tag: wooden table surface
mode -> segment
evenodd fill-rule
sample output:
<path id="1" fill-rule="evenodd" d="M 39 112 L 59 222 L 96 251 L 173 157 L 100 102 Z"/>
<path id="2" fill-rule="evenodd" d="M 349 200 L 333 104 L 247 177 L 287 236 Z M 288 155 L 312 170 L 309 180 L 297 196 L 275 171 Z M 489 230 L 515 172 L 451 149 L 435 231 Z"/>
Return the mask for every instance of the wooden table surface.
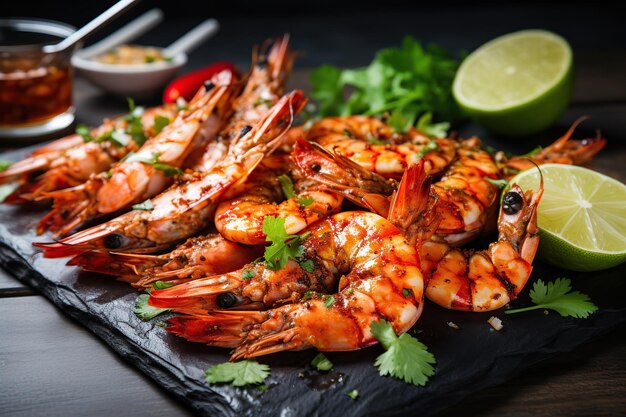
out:
<path id="1" fill-rule="evenodd" d="M 305 52 L 303 67 L 310 67 L 324 63 L 355 66 L 369 63 L 376 49 L 400 43 L 401 35 L 412 34 L 428 42 L 436 42 L 454 50 L 463 49 L 470 50 L 498 34 L 527 27 L 543 27 L 562 33 L 572 44 L 576 60 L 576 88 L 572 104 L 561 120 L 570 121 L 585 113 L 592 116 L 590 124 L 601 129 L 610 142 L 597 162 L 604 172 L 625 181 L 626 177 L 626 48 L 617 39 L 626 39 L 624 25 L 619 23 L 614 10 L 596 10 L 582 6 L 569 9 L 564 19 L 551 19 L 546 16 L 559 14 L 558 6 L 547 6 L 541 9 L 491 6 L 488 10 L 461 10 L 445 21 L 435 19 L 443 12 L 427 10 L 423 13 L 365 14 L 355 21 L 342 14 L 328 19 L 317 16 L 285 23 L 275 17 L 259 22 L 249 17 L 225 19 L 216 42 L 233 47 L 216 50 L 207 45 L 191 58 L 188 69 L 219 59 L 229 59 L 246 66 L 249 48 L 267 36 L 289 30 L 293 34 L 294 44 Z M 21 416 L 119 415 L 130 416 L 164 416 L 193 415 L 192 411 L 120 358 L 94 335 L 67 317 L 47 300 L 12 277 L 10 269 L 0 274 L 0 415 Z M 535 366 L 499 386 L 482 391 L 447 409 L 441 415 L 514 416 L 626 416 L 626 327 L 621 327 L 571 353 L 562 355 Z M 125 105 L 118 100 L 106 97 L 82 80 L 78 80 L 75 95 L 79 121 L 94 124 L 104 116 L 123 112 Z M 160 32 L 147 37 L 145 43 L 165 45 L 171 38 L 166 33 L 179 33 L 200 19 L 189 18 L 168 22 Z M 389 23 L 398 21 L 378 37 L 367 31 L 377 22 Z M 467 31 L 458 27 L 462 15 L 469 16 L 476 26 Z M 422 29 L 409 22 L 425 21 Z M 301 71 L 294 83 L 304 82 Z M 330 27 L 329 31 L 315 32 L 320 27 Z"/>

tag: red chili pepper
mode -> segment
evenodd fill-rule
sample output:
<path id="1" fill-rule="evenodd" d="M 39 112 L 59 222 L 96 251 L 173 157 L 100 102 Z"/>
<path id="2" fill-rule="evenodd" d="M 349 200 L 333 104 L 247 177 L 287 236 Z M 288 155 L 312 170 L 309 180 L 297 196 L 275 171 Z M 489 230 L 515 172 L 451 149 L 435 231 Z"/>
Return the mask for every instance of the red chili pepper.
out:
<path id="1" fill-rule="evenodd" d="M 163 99 L 164 103 L 175 103 L 178 97 L 182 97 L 187 101 L 191 100 L 200 87 L 203 85 L 204 81 L 209 79 L 215 74 L 227 69 L 237 73 L 236 67 L 232 63 L 225 61 L 220 61 L 177 78 L 170 83 L 166 88 L 164 92 Z"/>

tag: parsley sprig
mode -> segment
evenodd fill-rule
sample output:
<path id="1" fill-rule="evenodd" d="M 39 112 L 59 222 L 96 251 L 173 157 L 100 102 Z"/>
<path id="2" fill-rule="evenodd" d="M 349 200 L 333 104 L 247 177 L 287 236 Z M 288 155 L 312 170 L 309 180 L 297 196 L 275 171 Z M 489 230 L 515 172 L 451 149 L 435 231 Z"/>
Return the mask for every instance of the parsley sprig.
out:
<path id="1" fill-rule="evenodd" d="M 388 375 L 414 385 L 424 386 L 428 380 L 436 372 L 433 366 L 436 362 L 434 355 L 428 351 L 426 346 L 411 336 L 407 332 L 398 337 L 390 323 L 384 320 L 372 322 L 371 327 L 371 332 L 387 351 L 376 358 L 375 364 L 381 376 Z"/>
<path id="2" fill-rule="evenodd" d="M 269 269 L 274 270 L 282 270 L 290 259 L 297 260 L 305 270 L 311 269 L 315 266 L 305 262 L 308 260 L 303 259 L 305 249 L 302 243 L 311 233 L 305 233 L 301 235 L 288 235 L 285 228 L 285 218 L 270 216 L 266 216 L 263 221 L 262 230 L 266 237 L 266 241 L 273 243 L 265 249 L 264 258 Z M 305 263 L 304 267 L 301 263 Z"/>
<path id="3" fill-rule="evenodd" d="M 147 321 L 163 313 L 171 311 L 171 309 L 167 308 L 160 308 L 154 307 L 148 304 L 149 294 L 140 294 L 135 302 L 134 311 L 135 315 L 143 321 Z"/>
<path id="4" fill-rule="evenodd" d="M 452 84 L 459 62 L 442 48 L 432 45 L 425 48 L 414 38 L 406 37 L 399 48 L 387 48 L 378 52 L 374 60 L 365 68 L 342 70 L 334 66 L 326 65 L 320 67 L 311 74 L 312 90 L 311 95 L 318 103 L 320 116 L 324 117 L 338 115 L 345 116 L 355 114 L 380 115 L 389 114 L 387 121 L 396 131 L 403 132 L 414 125 L 420 115 L 430 112 L 440 120 L 454 121 L 460 118 L 461 113 L 452 95 Z M 443 126 L 437 126 L 431 134 L 440 133 Z M 426 121 L 423 119 L 421 128 L 425 130 Z M 349 90 L 350 96 L 343 98 Z"/>
<path id="5" fill-rule="evenodd" d="M 530 298 L 535 305 L 529 307 L 516 309 L 506 310 L 505 314 L 511 314 L 539 309 L 550 309 L 558 312 L 561 316 L 565 317 L 569 316 L 577 318 L 586 318 L 593 312 L 598 310 L 597 306 L 591 302 L 589 296 L 576 291 L 572 293 L 571 280 L 566 278 L 557 278 L 554 282 L 550 282 L 546 285 L 542 280 L 538 279 L 534 284 L 530 292 Z"/>
<path id="6" fill-rule="evenodd" d="M 261 384 L 270 374 L 270 369 L 268 365 L 263 364 L 250 360 L 244 360 L 237 362 L 227 362 L 209 367 L 205 372 L 205 380 L 210 383 L 227 383 L 239 387 L 248 385 Z"/>

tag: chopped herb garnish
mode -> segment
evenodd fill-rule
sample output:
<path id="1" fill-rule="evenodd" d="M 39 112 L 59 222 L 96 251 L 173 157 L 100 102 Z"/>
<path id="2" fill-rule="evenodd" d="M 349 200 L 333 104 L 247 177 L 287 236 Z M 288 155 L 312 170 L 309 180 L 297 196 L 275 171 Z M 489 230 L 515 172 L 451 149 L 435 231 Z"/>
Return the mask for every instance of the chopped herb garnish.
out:
<path id="1" fill-rule="evenodd" d="M 83 138 L 84 142 L 89 142 L 94 141 L 94 138 L 91 136 L 89 127 L 87 125 L 83 124 L 78 124 L 76 128 L 75 132 Z"/>
<path id="2" fill-rule="evenodd" d="M 270 369 L 268 365 L 262 364 L 252 360 L 245 360 L 237 362 L 227 362 L 209 367 L 205 372 L 204 376 L 206 381 L 210 383 L 227 383 L 239 387 L 248 385 L 261 384 L 270 374 Z"/>
<path id="3" fill-rule="evenodd" d="M 368 143 L 370 143 L 376 145 L 385 145 L 388 144 L 384 141 L 380 140 L 374 136 L 373 135 L 369 135 L 366 139 Z"/>
<path id="4" fill-rule="evenodd" d="M 260 105 L 264 105 L 268 107 L 270 107 L 273 105 L 273 101 L 268 99 L 266 99 L 259 97 L 254 103 L 254 107 L 256 107 Z"/>
<path id="5" fill-rule="evenodd" d="M 126 133 L 130 136 L 137 145 L 141 147 L 147 140 L 141 120 L 142 114 L 143 116 L 144 108 L 140 106 L 135 106 L 134 100 L 131 98 L 127 98 L 129 107 L 129 112 L 125 118 L 128 123 L 128 125 L 126 129 Z"/>
<path id="6" fill-rule="evenodd" d="M 181 96 L 176 99 L 176 103 L 177 109 L 178 111 L 187 110 L 189 109 L 188 105 L 184 97 Z"/>
<path id="7" fill-rule="evenodd" d="M 430 137 L 447 137 L 447 132 L 450 127 L 450 123 L 448 122 L 432 123 L 432 112 L 426 112 L 417 120 L 416 128 Z"/>
<path id="8" fill-rule="evenodd" d="M 18 184 L 16 183 L 12 183 L 10 184 L 0 185 L 0 203 L 3 203 L 6 199 L 9 196 L 18 188 Z"/>
<path id="9" fill-rule="evenodd" d="M 542 151 L 542 146 L 538 146 L 536 147 L 527 153 L 519 156 L 520 157 L 530 157 L 539 153 Z"/>
<path id="10" fill-rule="evenodd" d="M 309 233 L 298 235 L 288 235 L 284 227 L 285 219 L 280 217 L 266 216 L 263 221 L 262 230 L 266 235 L 266 241 L 273 243 L 265 248 L 264 257 L 268 267 L 272 270 L 278 270 L 284 268 L 289 259 L 297 260 L 304 255 L 305 249 L 302 242 L 308 237 Z"/>
<path id="11" fill-rule="evenodd" d="M 376 358 L 375 366 L 379 369 L 380 376 L 389 375 L 395 378 L 403 380 L 410 384 L 424 386 L 430 377 L 434 374 L 435 370 L 433 366 L 436 362 L 435 357 L 428 351 L 426 346 L 407 333 L 405 333 L 398 337 L 390 323 L 384 320 L 371 322 L 371 332 L 385 349 L 387 351 Z"/>
<path id="12" fill-rule="evenodd" d="M 139 153 L 130 152 L 122 161 L 127 162 L 140 162 L 145 164 L 150 165 L 156 169 L 165 173 L 165 175 L 169 177 L 177 175 L 180 175 L 184 172 L 180 169 L 159 161 L 160 153 L 156 152 L 149 158 Z"/>
<path id="13" fill-rule="evenodd" d="M 164 116 L 158 115 L 154 117 L 154 121 L 153 128 L 156 134 L 159 134 L 166 126 L 170 124 L 170 119 Z"/>
<path id="14" fill-rule="evenodd" d="M 510 314 L 539 309 L 550 309 L 555 311 L 564 317 L 569 316 L 577 318 L 586 318 L 593 312 L 598 310 L 598 307 L 591 302 L 589 296 L 576 291 L 571 293 L 571 280 L 566 278 L 557 278 L 554 282 L 550 282 L 546 285 L 542 280 L 538 279 L 534 284 L 530 292 L 530 298 L 535 305 L 530 307 L 508 310 L 504 313 Z"/>
<path id="15" fill-rule="evenodd" d="M 255 275 L 256 277 L 256 270 L 252 269 L 244 269 L 242 272 L 242 276 L 241 276 L 243 280 L 247 280 L 252 279 Z"/>
<path id="16" fill-rule="evenodd" d="M 307 272 L 312 273 L 314 270 L 315 269 L 315 265 L 313 261 L 309 259 L 305 259 L 307 260 L 300 261 L 299 264 L 302 269 Z"/>
<path id="17" fill-rule="evenodd" d="M 420 158 L 424 157 L 427 153 L 439 149 L 439 146 L 436 140 L 432 139 L 417 153 L 417 157 Z"/>
<path id="18" fill-rule="evenodd" d="M 402 291 L 404 297 L 408 297 L 413 294 L 413 293 L 412 289 L 407 288 L 403 288 Z"/>
<path id="19" fill-rule="evenodd" d="M 344 136 L 348 137 L 349 138 L 353 138 L 353 135 L 351 131 L 347 129 L 344 129 L 343 132 Z"/>
<path id="20" fill-rule="evenodd" d="M 486 181 L 496 186 L 501 189 L 502 188 L 504 188 L 508 183 L 509 182 L 505 179 L 492 179 L 488 177 L 483 177 Z"/>
<path id="21" fill-rule="evenodd" d="M 166 289 L 171 287 L 175 285 L 174 284 L 162 281 L 157 281 L 153 283 L 153 289 L 160 290 Z"/>
<path id="22" fill-rule="evenodd" d="M 290 178 L 286 175 L 283 174 L 278 177 L 279 182 L 286 199 L 290 199 L 294 197 L 295 195 L 294 189 L 293 187 L 293 183 Z"/>
<path id="23" fill-rule="evenodd" d="M 314 291 L 306 291 L 303 296 L 302 299 L 302 301 L 306 301 L 312 299 L 315 293 Z"/>
<path id="24" fill-rule="evenodd" d="M 137 210 L 141 210 L 150 211 L 154 209 L 154 206 L 150 199 L 148 199 L 143 202 L 132 206 L 132 209 Z"/>
<path id="25" fill-rule="evenodd" d="M 311 362 L 311 365 L 319 371 L 328 371 L 332 369 L 333 368 L 333 364 L 332 363 L 324 354 L 320 352 L 315 356 Z"/>
<path id="26" fill-rule="evenodd" d="M 12 161 L 4 160 L 0 160 L 0 172 L 2 172 L 9 168 L 13 163 Z"/>
<path id="27" fill-rule="evenodd" d="M 134 312 L 136 316 L 145 321 L 149 320 L 163 313 L 171 310 L 167 308 L 160 308 L 154 307 L 148 304 L 149 294 L 141 294 L 137 299 L 135 303 Z"/>
<path id="28" fill-rule="evenodd" d="M 336 300 L 332 295 L 330 296 L 325 297 L 324 302 L 325 307 L 328 309 L 332 307 L 335 304 Z"/>
<path id="29" fill-rule="evenodd" d="M 359 391 L 355 389 L 354 389 L 345 394 L 353 400 L 357 400 L 359 396 Z"/>
<path id="30" fill-rule="evenodd" d="M 299 197 L 299 199 L 297 201 L 298 204 L 306 207 L 307 206 L 311 205 L 314 201 L 315 200 L 311 197 L 307 197 L 303 196 L 304 197 Z"/>

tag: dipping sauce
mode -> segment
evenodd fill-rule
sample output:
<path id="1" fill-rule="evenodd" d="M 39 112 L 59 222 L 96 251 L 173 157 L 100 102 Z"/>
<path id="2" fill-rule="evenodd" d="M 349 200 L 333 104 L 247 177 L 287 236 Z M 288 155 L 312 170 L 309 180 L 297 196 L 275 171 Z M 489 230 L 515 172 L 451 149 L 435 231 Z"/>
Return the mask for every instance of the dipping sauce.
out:
<path id="1" fill-rule="evenodd" d="M 3 61 L 0 65 L 0 127 L 14 127 L 42 122 L 67 111 L 72 106 L 72 83 L 71 70 L 69 66 L 61 67 L 52 65 L 47 67 L 35 67 L 27 61 L 19 62 L 11 62 L 11 68 L 6 68 L 10 62 Z"/>
<path id="2" fill-rule="evenodd" d="M 148 47 L 136 45 L 123 45 L 94 58 L 95 61 L 108 64 L 127 65 L 134 65 L 150 63 L 171 61 L 171 58 L 164 56 L 161 49 L 153 47 Z"/>

